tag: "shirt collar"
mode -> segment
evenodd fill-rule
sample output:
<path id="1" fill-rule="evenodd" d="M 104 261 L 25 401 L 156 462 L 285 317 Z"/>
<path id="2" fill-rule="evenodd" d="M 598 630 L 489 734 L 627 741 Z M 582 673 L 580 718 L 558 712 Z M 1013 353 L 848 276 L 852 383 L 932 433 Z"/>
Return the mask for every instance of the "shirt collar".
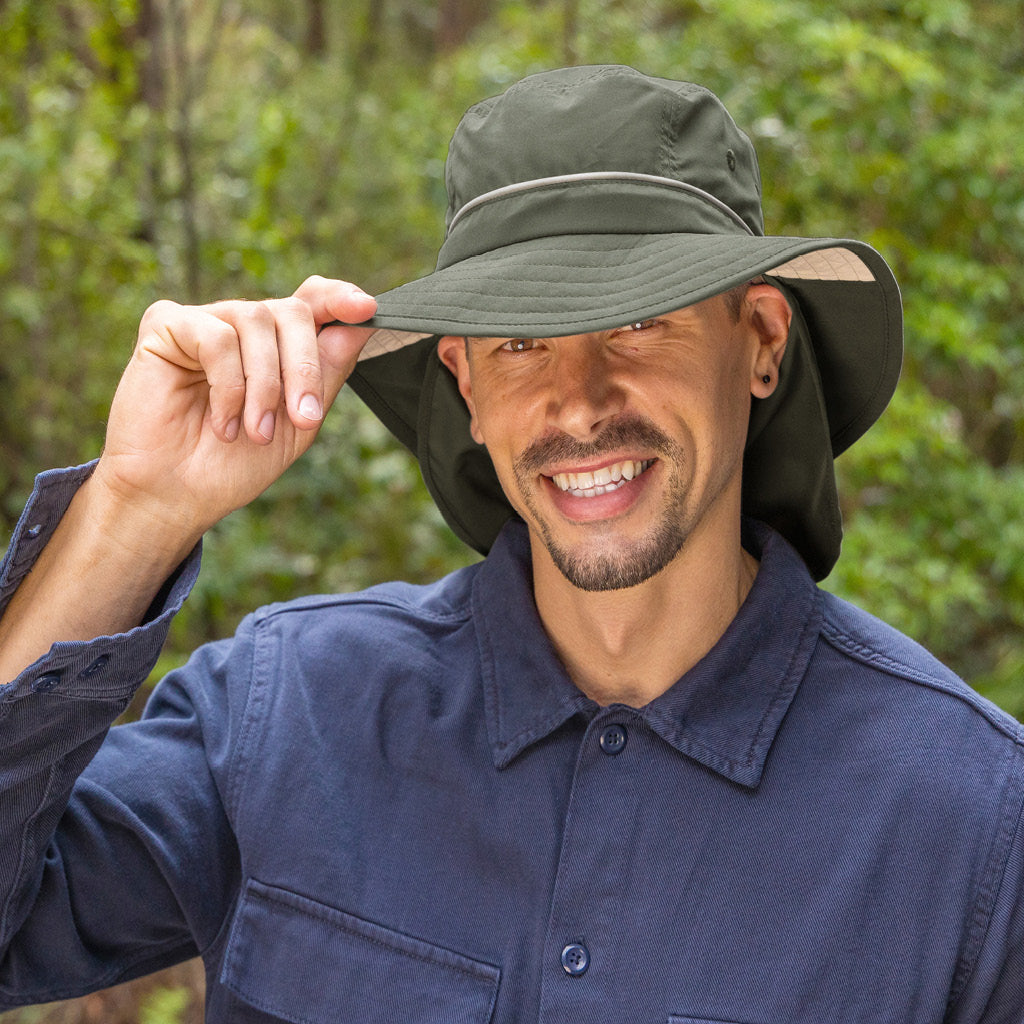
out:
<path id="1" fill-rule="evenodd" d="M 731 625 L 709 653 L 664 694 L 637 712 L 672 747 L 736 783 L 752 788 L 758 785 L 770 747 L 806 669 L 818 635 L 821 616 L 821 596 L 800 558 L 782 537 L 761 523 L 744 522 L 744 546 L 762 562 L 752 589 Z M 533 597 L 528 533 L 522 522 L 512 521 L 504 528 L 473 582 L 473 612 L 477 622 L 488 731 L 495 765 L 500 768 L 576 714 L 594 714 L 598 707 L 570 681 L 540 622 Z"/>

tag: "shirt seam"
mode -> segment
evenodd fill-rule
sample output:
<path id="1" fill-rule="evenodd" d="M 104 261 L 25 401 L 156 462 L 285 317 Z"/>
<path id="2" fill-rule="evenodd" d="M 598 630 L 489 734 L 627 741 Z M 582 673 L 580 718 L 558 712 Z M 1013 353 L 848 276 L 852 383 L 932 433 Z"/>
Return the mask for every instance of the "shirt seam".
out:
<path id="1" fill-rule="evenodd" d="M 1024 800 L 1022 796 L 1022 762 L 1019 756 L 1014 759 L 1014 748 L 1009 748 L 1005 761 L 1010 763 L 1003 795 L 999 829 L 993 838 L 987 861 L 988 868 L 980 882 L 969 926 L 967 948 L 959 960 L 947 1007 L 952 1008 L 965 992 L 979 961 L 988 935 L 999 894 L 1005 881 L 1006 869 L 1015 838 L 1019 837 L 1024 816 Z"/>
<path id="2" fill-rule="evenodd" d="M 36 844 L 33 833 L 40 815 L 50 803 L 50 798 L 64 759 L 50 766 L 46 784 L 34 810 L 28 818 L 22 831 L 19 847 L 18 862 L 15 872 L 15 879 L 23 883 L 26 862 L 32 859 L 29 855 L 30 848 Z M 14 931 L 8 936 L 12 911 L 19 897 L 23 896 L 23 886 L 15 884 L 11 888 L 0 912 L 0 936 L 13 937 Z"/>
<path id="3" fill-rule="evenodd" d="M 496 767 L 501 767 L 511 761 L 515 755 L 507 756 L 507 749 L 511 743 L 503 738 L 502 710 L 499 689 L 497 681 L 497 671 L 493 656 L 493 644 L 485 614 L 472 616 L 480 664 L 481 680 L 484 692 L 485 722 L 492 748 L 492 757 Z M 479 578 L 473 581 L 470 608 L 476 599 L 476 590 L 479 585 Z"/>
<path id="4" fill-rule="evenodd" d="M 258 900 L 284 907 L 291 911 L 297 911 L 308 915 L 360 940 L 382 948 L 401 956 L 444 969 L 452 970 L 472 978 L 490 980 L 489 971 L 479 970 L 429 957 L 400 947 L 383 939 L 369 935 L 329 914 L 318 913 L 313 909 L 302 906 L 296 907 L 287 900 L 265 891 L 250 889 L 248 895 L 254 900 Z M 498 969 L 490 965 L 486 965 L 492 972 Z M 402 935 L 406 938 L 412 939 L 415 937 Z M 326 910 L 334 909 L 325 905 Z M 416 938 L 417 942 L 426 942 Z M 311 904 L 317 901 L 308 900 Z"/>
<path id="5" fill-rule="evenodd" d="M 887 655 L 844 631 L 835 622 L 830 621 L 826 612 L 822 624 L 821 635 L 834 649 L 868 666 L 873 667 L 910 682 L 925 686 L 966 704 L 1019 747 L 1024 747 L 1024 728 L 1005 717 L 980 696 L 964 684 L 962 690 L 949 684 L 936 674 L 930 673 Z"/>
<path id="6" fill-rule="evenodd" d="M 243 798 L 245 788 L 242 782 L 247 770 L 246 757 L 251 736 L 255 734 L 261 718 L 259 710 L 264 698 L 262 681 L 259 676 L 257 653 L 261 638 L 261 621 L 253 621 L 247 677 L 249 682 L 237 740 L 231 751 L 226 804 L 229 811 L 234 817 L 236 834 L 242 834 L 241 822 Z M 229 690 L 231 685 L 229 680 L 227 685 Z"/>
<path id="7" fill-rule="evenodd" d="M 366 592 L 356 594 L 325 595 L 302 599 L 298 601 L 279 605 L 271 605 L 261 609 L 257 613 L 259 625 L 266 624 L 278 617 L 322 610 L 337 607 L 366 606 L 377 606 L 397 609 L 438 624 L 451 625 L 466 621 L 471 617 L 466 610 L 444 613 L 430 610 L 412 602 L 407 602 L 395 597 L 385 597 L 381 595 L 368 596 Z"/>

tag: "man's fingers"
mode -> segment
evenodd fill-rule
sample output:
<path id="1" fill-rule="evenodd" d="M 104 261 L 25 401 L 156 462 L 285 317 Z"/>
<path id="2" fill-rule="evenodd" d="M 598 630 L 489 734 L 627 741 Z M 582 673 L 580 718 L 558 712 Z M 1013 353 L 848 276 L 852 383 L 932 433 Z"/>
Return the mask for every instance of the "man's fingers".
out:
<path id="1" fill-rule="evenodd" d="M 246 435 L 258 445 L 273 441 L 282 413 L 297 427 L 306 431 L 318 427 L 323 417 L 324 399 L 323 376 L 315 325 L 310 308 L 298 298 L 259 301 L 218 303 L 206 308 L 234 328 L 243 366 L 246 385 L 244 423 Z"/>
<path id="2" fill-rule="evenodd" d="M 201 311 L 222 324 L 231 334 L 225 334 L 225 345 L 233 347 L 242 370 L 242 399 L 238 411 L 242 428 L 250 440 L 261 445 L 270 443 L 275 435 L 282 396 L 282 371 L 279 354 L 277 321 L 274 313 L 267 303 L 237 300 L 220 302 L 201 307 Z M 211 415 L 214 411 L 213 377 L 209 376 L 216 368 L 213 349 L 214 341 L 221 333 L 211 326 L 209 337 L 201 340 L 199 347 L 200 362 L 211 384 Z"/>
<path id="3" fill-rule="evenodd" d="M 248 391 L 235 331 L 228 325 L 211 317 L 208 323 L 196 324 L 196 329 L 202 332 L 197 348 L 201 365 L 209 386 L 209 402 L 211 423 L 215 432 L 223 441 L 233 442 L 239 434 L 245 400 Z"/>
<path id="4" fill-rule="evenodd" d="M 266 444 L 274 439 L 282 391 L 277 326 L 273 312 L 262 302 L 240 303 L 223 313 L 235 329 L 245 377 L 245 410 L 243 422 L 246 435 L 255 443 Z"/>
<path id="5" fill-rule="evenodd" d="M 298 297 L 286 299 L 272 300 L 264 304 L 274 313 L 281 374 L 283 379 L 285 402 L 288 416 L 298 429 L 312 429 L 320 425 L 324 412 L 324 381 L 315 323 L 310 307 Z"/>
<path id="6" fill-rule="evenodd" d="M 210 421 L 217 436 L 226 441 L 232 441 L 238 436 L 247 392 L 247 386 L 236 330 L 231 324 L 201 308 L 186 307 L 165 300 L 156 303 L 148 309 L 140 324 L 137 352 L 158 357 L 163 362 L 178 367 L 183 371 L 205 377 L 209 390 Z"/>
<path id="7" fill-rule="evenodd" d="M 258 302 L 226 301 L 199 307 L 186 307 L 165 301 L 154 304 L 146 313 L 140 326 L 140 345 L 185 370 L 204 374 L 209 385 L 210 418 L 214 431 L 222 440 L 233 441 L 243 429 L 251 441 L 265 445 L 274 439 L 282 413 L 300 430 L 315 430 L 352 369 L 372 329 L 339 326 L 336 322 L 359 323 L 371 317 L 376 309 L 375 300 L 353 284 L 312 276 L 289 298 Z"/>
<path id="8" fill-rule="evenodd" d="M 357 286 L 348 282 L 313 276 L 306 279 L 294 293 L 294 297 L 302 300 L 308 305 L 318 327 L 336 321 L 348 324 L 360 324 L 372 317 L 377 309 L 376 300 Z"/>
<path id="9" fill-rule="evenodd" d="M 322 328 L 319 335 L 319 346 L 324 374 L 326 405 L 330 406 L 355 367 L 359 355 L 369 338 L 374 332 L 374 328 L 349 327 L 337 325 Z"/>
<path id="10" fill-rule="evenodd" d="M 325 407 L 329 407 L 352 371 L 363 347 L 373 332 L 372 328 L 348 327 L 338 324 L 360 324 L 373 316 L 377 309 L 377 301 L 357 286 L 349 282 L 312 276 L 300 285 L 293 297 L 302 300 L 310 309 L 319 331 L 319 348 L 321 365 L 323 370 Z"/>

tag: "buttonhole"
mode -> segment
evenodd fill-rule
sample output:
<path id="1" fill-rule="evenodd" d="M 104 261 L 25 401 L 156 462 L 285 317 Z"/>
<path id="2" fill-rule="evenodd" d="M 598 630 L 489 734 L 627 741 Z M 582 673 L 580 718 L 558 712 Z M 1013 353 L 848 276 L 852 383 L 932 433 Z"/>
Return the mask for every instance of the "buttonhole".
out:
<path id="1" fill-rule="evenodd" d="M 86 679 L 98 673 L 108 664 L 110 657 L 110 653 L 104 653 L 99 656 L 85 669 L 79 673 L 79 679 Z"/>

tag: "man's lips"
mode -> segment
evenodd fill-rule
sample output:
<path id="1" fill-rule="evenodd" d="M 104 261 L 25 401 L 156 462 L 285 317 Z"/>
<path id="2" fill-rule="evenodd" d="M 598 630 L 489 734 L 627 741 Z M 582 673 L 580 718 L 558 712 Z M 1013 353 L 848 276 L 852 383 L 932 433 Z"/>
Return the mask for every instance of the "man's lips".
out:
<path id="1" fill-rule="evenodd" d="M 552 433 L 537 439 L 515 459 L 513 470 L 523 492 L 529 495 L 538 482 L 563 516 L 578 523 L 615 518 L 633 507 L 646 490 L 663 454 L 674 455 L 674 445 L 670 438 L 656 426 L 634 415 L 612 422 L 593 440 L 583 440 L 561 433 Z"/>
<path id="2" fill-rule="evenodd" d="M 554 473 L 548 477 L 559 490 L 579 498 L 592 498 L 617 490 L 650 468 L 654 460 L 633 460 L 627 459 L 590 471 L 567 471 Z"/>

